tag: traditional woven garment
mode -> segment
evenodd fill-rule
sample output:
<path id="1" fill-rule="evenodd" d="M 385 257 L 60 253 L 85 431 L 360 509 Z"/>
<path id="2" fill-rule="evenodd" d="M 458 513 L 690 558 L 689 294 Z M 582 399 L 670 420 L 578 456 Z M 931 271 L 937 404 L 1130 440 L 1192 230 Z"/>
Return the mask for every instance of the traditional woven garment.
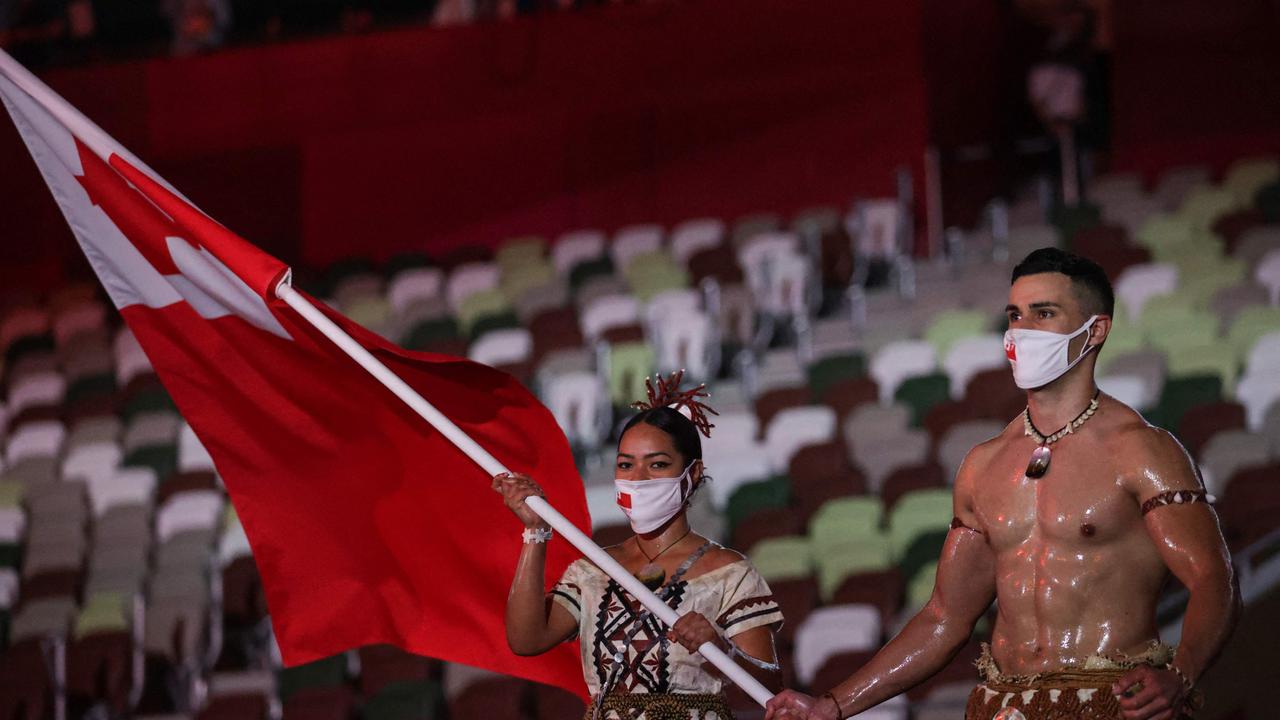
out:
<path id="1" fill-rule="evenodd" d="M 1122 716 L 1121 705 L 1112 693 L 1112 685 L 1131 669 L 1143 664 L 1164 667 L 1172 657 L 1174 651 L 1168 646 L 1156 644 L 1143 654 L 1118 660 L 1092 655 L 1083 667 L 1070 667 L 1059 670 L 1024 676 L 1005 675 L 1000 672 L 985 643 L 978 665 L 983 680 L 970 695 L 966 708 L 965 720 L 1119 720 Z M 1185 720 L 1189 720 L 1190 715 L 1180 715 Z"/>
<path id="2" fill-rule="evenodd" d="M 732 717 L 721 695 L 723 679 L 710 673 L 701 656 L 666 638 L 667 626 L 646 613 L 640 603 L 585 558 L 570 565 L 552 591 L 552 600 L 566 609 L 578 622 L 584 677 L 593 698 L 599 694 L 619 661 L 623 664 L 615 685 L 603 701 L 602 715 L 609 720 L 728 720 Z M 672 584 L 667 603 L 681 615 L 695 611 L 706 617 L 720 635 L 729 638 L 756 627 L 782 624 L 782 615 L 765 581 L 745 559 Z M 644 617 L 643 626 L 634 627 Z"/>

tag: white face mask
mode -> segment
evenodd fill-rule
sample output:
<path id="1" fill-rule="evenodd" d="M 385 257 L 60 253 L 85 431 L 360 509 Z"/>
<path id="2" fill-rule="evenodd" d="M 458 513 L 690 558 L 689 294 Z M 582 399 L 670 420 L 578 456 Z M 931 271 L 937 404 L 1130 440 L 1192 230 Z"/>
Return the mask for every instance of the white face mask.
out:
<path id="1" fill-rule="evenodd" d="M 1086 344 L 1075 358 L 1069 358 L 1069 343 L 1081 334 L 1087 334 L 1098 316 L 1094 315 L 1089 318 L 1080 329 L 1071 333 L 1063 334 L 1040 330 L 1022 329 L 1011 329 L 1005 332 L 1004 341 L 1006 353 L 1011 365 L 1016 385 L 1022 389 L 1032 389 L 1044 386 L 1060 377 L 1081 361 L 1094 346 Z"/>
<path id="2" fill-rule="evenodd" d="M 643 534 L 657 529 L 673 518 L 683 509 L 692 489 L 690 473 L 694 463 L 690 464 L 680 476 L 671 478 L 655 478 L 638 481 L 615 479 L 617 504 L 629 518 L 631 526 L 636 533 Z"/>

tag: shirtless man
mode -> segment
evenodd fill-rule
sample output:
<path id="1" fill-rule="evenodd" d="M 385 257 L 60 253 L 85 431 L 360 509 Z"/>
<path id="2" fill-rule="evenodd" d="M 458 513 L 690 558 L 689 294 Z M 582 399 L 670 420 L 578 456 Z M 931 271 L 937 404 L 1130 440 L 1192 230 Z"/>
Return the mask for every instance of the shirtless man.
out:
<path id="1" fill-rule="evenodd" d="M 1017 384 L 1027 390 L 1027 414 L 1014 419 L 1000 435 L 973 448 L 959 469 L 954 488 L 954 520 L 941 555 L 932 598 L 895 638 L 853 676 L 818 698 L 787 690 L 769 702 L 766 720 L 831 719 L 853 716 L 923 682 L 948 664 L 970 637 L 976 623 L 995 599 L 998 610 L 990 651 L 979 664 L 984 680 L 970 696 L 965 720 L 1052 720 L 1075 717 L 1169 720 L 1190 715 L 1194 686 L 1228 639 L 1239 605 L 1228 550 L 1190 458 L 1170 433 L 1147 424 L 1137 412 L 1097 390 L 1093 376 L 1098 353 L 1111 328 L 1114 299 L 1106 274 L 1093 262 L 1054 248 L 1032 252 L 1014 271 L 1007 309 L 1010 330 L 1005 340 Z M 1155 606 L 1170 571 L 1191 591 L 1177 652 L 1158 644 Z"/>

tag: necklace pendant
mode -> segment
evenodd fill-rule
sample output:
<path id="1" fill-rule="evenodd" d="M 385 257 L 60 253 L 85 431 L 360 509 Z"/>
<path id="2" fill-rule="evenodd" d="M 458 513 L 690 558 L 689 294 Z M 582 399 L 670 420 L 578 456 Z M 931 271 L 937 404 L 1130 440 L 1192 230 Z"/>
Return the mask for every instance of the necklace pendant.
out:
<path id="1" fill-rule="evenodd" d="M 1034 479 L 1038 479 L 1042 477 L 1046 474 L 1050 464 L 1051 456 L 1051 449 L 1046 445 L 1041 445 L 1033 451 L 1025 472 L 1026 477 Z"/>
<path id="2" fill-rule="evenodd" d="M 635 577 L 649 589 L 655 591 L 662 587 L 666 577 L 665 569 L 653 563 L 648 563 L 642 567 L 636 572 Z"/>

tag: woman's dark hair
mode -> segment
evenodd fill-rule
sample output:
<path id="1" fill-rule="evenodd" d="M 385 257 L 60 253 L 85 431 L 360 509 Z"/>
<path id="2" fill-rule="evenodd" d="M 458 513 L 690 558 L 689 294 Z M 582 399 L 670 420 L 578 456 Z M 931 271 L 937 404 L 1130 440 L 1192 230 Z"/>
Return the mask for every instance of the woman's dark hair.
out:
<path id="1" fill-rule="evenodd" d="M 658 428 L 671 436 L 677 449 L 683 458 L 685 466 L 702 458 L 701 436 L 695 424 L 675 409 L 664 406 L 641 411 L 629 419 L 624 426 L 619 438 L 637 424 L 642 423 Z"/>

